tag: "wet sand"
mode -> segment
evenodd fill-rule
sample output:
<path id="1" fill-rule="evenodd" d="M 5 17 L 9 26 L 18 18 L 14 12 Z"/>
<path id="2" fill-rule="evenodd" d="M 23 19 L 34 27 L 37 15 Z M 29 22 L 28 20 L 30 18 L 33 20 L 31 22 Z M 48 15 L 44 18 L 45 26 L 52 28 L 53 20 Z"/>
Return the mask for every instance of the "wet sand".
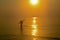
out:
<path id="1" fill-rule="evenodd" d="M 19 36 L 12 36 L 14 35 L 10 36 L 5 36 L 7 35 L 3 36 L 0 36 L 0 40 L 60 40 L 60 38 L 56 38 L 46 37 L 34 36 L 25 35 Z"/>

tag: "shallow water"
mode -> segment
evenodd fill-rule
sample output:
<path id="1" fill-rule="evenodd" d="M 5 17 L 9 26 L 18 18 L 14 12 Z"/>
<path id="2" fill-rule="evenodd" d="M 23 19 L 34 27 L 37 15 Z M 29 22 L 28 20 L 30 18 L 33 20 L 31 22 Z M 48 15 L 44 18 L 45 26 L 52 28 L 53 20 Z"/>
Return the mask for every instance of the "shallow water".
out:
<path id="1" fill-rule="evenodd" d="M 60 38 L 54 38 L 46 37 L 34 36 L 30 36 L 25 35 L 21 36 L 2 36 L 1 35 L 0 40 L 60 40 Z"/>
<path id="2" fill-rule="evenodd" d="M 32 18 L 31 20 L 29 19 L 25 20 L 23 26 L 24 27 L 20 27 L 21 29 L 19 35 L 7 35 L 9 34 L 5 35 L 1 35 L 0 37 L 0 40 L 60 40 L 60 37 L 59 39 L 57 34 L 56 36 L 57 33 L 56 32 L 60 33 L 59 32 L 55 30 L 57 29 L 53 26 L 53 27 L 49 25 L 47 24 L 49 23 L 42 22 L 41 18 L 40 20 L 36 19 L 38 20 L 35 20 L 35 17 L 32 21 Z M 20 36 L 20 34 L 21 34 L 21 35 Z M 56 37 L 57 37 L 57 38 L 56 39 Z"/>
<path id="3" fill-rule="evenodd" d="M 25 40 L 60 40 L 60 38 L 56 38 L 46 37 L 34 36 L 22 36 L 22 38 L 20 39 Z"/>

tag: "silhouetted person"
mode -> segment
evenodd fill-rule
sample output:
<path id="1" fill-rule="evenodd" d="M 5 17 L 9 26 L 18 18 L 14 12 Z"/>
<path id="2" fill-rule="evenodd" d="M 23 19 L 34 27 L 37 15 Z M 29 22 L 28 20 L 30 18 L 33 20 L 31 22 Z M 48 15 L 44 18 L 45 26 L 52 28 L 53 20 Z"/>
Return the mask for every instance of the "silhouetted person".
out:
<path id="1" fill-rule="evenodd" d="M 22 40 L 23 32 L 23 21 L 22 19 L 19 23 L 21 32 L 21 36 L 20 40 Z"/>
<path id="2" fill-rule="evenodd" d="M 20 21 L 20 25 L 21 35 L 23 31 L 23 20 Z"/>

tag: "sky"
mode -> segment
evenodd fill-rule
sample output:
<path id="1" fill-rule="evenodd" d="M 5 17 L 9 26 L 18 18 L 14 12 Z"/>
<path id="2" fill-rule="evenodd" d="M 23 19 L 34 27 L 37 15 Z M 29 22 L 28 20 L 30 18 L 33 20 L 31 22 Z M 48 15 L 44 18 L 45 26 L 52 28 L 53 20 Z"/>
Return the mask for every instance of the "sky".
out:
<path id="1" fill-rule="evenodd" d="M 60 20 L 60 13 L 59 8 L 60 10 L 60 4 L 59 0 L 41 0 L 39 4 L 37 6 L 33 6 L 29 4 L 29 0 L 0 0 L 0 34 L 13 34 L 18 35 L 20 30 L 19 27 L 19 21 L 22 19 L 30 18 L 34 16 L 41 18 L 43 23 L 43 26 L 47 26 L 47 29 L 50 30 L 50 31 L 46 33 L 48 36 L 49 34 L 47 33 L 51 32 L 51 35 L 59 37 L 60 37 L 60 31 L 59 33 L 60 29 L 60 26 L 59 28 L 60 24 L 59 22 Z M 55 34 L 56 35 L 54 35 L 54 34 Z M 45 34 L 44 34 L 44 35 L 45 35 Z"/>

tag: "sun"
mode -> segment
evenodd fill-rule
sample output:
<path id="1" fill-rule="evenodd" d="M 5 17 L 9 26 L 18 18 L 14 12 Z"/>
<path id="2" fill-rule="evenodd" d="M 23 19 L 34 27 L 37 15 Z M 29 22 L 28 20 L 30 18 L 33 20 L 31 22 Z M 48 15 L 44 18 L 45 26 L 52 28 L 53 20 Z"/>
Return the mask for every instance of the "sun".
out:
<path id="1" fill-rule="evenodd" d="M 38 3 L 38 0 L 30 0 L 30 4 L 35 5 L 39 4 Z"/>

